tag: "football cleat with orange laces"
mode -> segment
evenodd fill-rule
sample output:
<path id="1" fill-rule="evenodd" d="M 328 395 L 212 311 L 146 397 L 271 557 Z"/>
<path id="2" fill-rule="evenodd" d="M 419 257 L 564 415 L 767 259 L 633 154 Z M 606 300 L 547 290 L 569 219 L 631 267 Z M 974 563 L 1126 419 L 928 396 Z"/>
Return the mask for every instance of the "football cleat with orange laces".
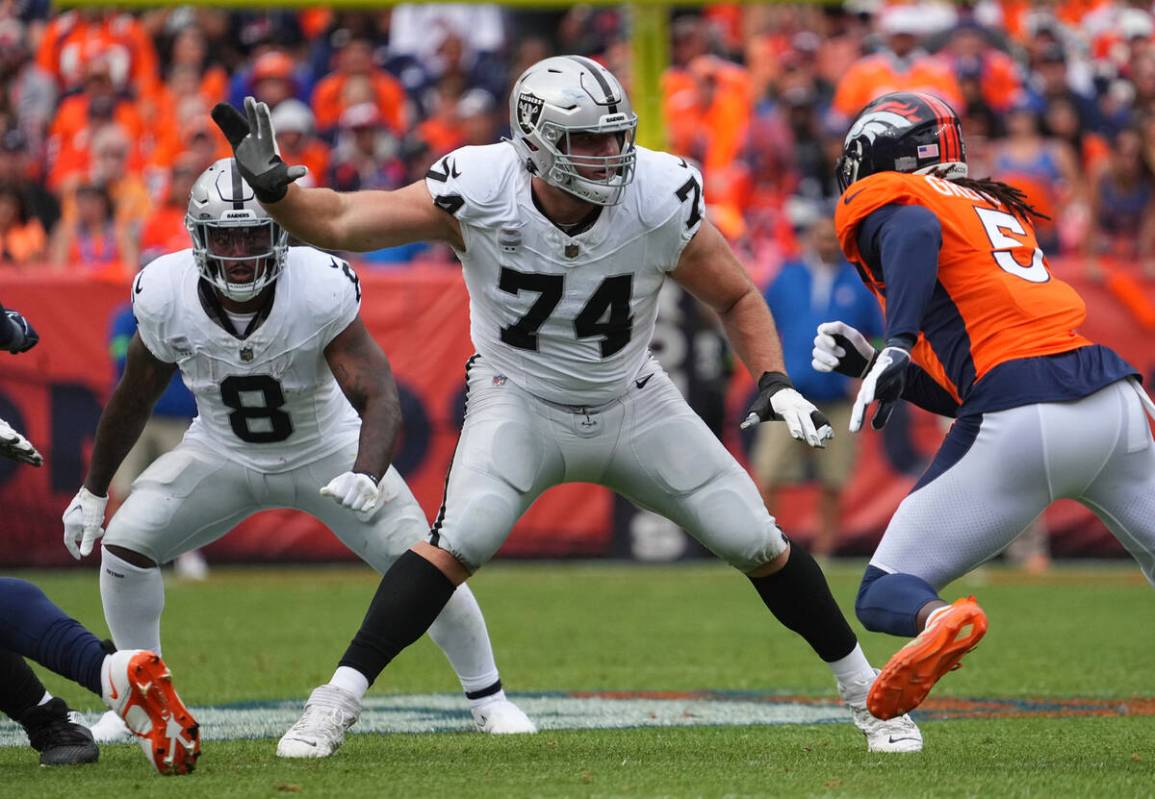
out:
<path id="1" fill-rule="evenodd" d="M 121 717 L 129 729 L 138 738 L 144 752 L 158 772 L 166 775 L 185 774 L 193 771 L 200 753 L 199 726 L 173 688 L 171 673 L 159 655 L 146 650 L 123 650 L 109 656 L 102 671 L 103 698 L 108 706 Z"/>
<path id="2" fill-rule="evenodd" d="M 934 685 L 948 672 L 961 667 L 961 658 L 975 648 L 987 631 L 988 625 L 987 616 L 972 595 L 956 601 L 946 609 L 934 615 L 922 632 L 891 657 L 872 685 L 867 697 L 867 705 L 871 714 L 880 719 L 891 719 L 905 714 L 923 702 Z"/>

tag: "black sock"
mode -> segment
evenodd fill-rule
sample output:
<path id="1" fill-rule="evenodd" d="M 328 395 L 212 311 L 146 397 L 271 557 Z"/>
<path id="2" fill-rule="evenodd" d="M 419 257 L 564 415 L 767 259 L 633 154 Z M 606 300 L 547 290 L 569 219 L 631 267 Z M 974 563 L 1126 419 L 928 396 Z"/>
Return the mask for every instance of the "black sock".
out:
<path id="1" fill-rule="evenodd" d="M 766 606 L 783 625 L 802 636 L 811 646 L 822 660 L 829 663 L 840 659 L 853 652 L 857 639 L 833 597 L 823 573 L 810 554 L 792 541 L 789 559 L 782 569 L 771 575 L 750 579 Z"/>
<path id="2" fill-rule="evenodd" d="M 0 710 L 16 721 L 28 710 L 38 705 L 46 691 L 45 687 L 22 657 L 16 653 L 6 650 L 0 650 Z"/>
<path id="3" fill-rule="evenodd" d="M 392 659 L 426 632 L 451 597 L 456 587 L 436 566 L 410 550 L 404 553 L 384 575 L 360 628 L 338 665 L 356 669 L 372 684 Z"/>

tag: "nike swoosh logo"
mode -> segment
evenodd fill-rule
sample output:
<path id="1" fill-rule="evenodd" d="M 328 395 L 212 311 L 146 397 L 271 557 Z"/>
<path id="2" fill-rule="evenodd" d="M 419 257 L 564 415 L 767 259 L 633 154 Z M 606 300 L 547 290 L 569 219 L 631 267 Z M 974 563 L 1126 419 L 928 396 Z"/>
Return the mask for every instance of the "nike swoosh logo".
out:
<path id="1" fill-rule="evenodd" d="M 135 282 L 134 289 L 135 293 L 138 294 L 142 293 L 142 275 L 137 277 Z"/>
<path id="2" fill-rule="evenodd" d="M 858 195 L 862 193 L 866 189 L 860 189 L 853 194 L 844 197 L 843 201 L 844 205 L 849 205 Z"/>
<path id="3" fill-rule="evenodd" d="M 114 680 L 110 676 L 110 691 L 109 689 L 110 698 L 115 701 L 119 698 L 119 694 L 116 689 Z"/>
<path id="4" fill-rule="evenodd" d="M 653 376 L 653 372 L 635 381 L 636 387 L 639 389 L 643 389 Z"/>
<path id="5" fill-rule="evenodd" d="M 889 736 L 889 743 L 894 744 L 905 741 L 913 741 L 918 739 L 911 737 L 902 737 L 896 738 L 893 736 Z"/>

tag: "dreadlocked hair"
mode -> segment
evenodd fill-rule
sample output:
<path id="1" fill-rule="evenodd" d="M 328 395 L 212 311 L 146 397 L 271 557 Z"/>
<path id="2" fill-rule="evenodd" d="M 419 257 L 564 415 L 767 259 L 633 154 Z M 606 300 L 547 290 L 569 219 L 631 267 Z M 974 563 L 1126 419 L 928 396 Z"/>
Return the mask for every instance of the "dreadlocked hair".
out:
<path id="1" fill-rule="evenodd" d="M 1041 212 L 1028 201 L 1025 193 L 1020 189 L 1000 181 L 996 181 L 989 178 L 979 179 L 963 178 L 949 178 L 950 182 L 972 190 L 1000 203 L 1012 213 L 1025 221 L 1030 222 L 1032 217 L 1049 221 L 1049 216 Z"/>

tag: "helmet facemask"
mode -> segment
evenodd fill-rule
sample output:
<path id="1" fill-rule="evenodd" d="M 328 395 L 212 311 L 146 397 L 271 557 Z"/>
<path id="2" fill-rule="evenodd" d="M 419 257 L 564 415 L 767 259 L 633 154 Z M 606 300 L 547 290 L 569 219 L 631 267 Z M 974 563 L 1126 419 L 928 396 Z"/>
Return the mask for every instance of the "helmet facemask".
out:
<path id="1" fill-rule="evenodd" d="M 287 250 L 287 233 L 272 219 L 241 218 L 236 220 L 189 220 L 189 230 L 193 240 L 198 269 L 202 277 L 224 296 L 235 301 L 244 302 L 256 297 L 279 277 Z M 230 273 L 247 267 L 251 274 L 250 280 L 237 281 L 230 279 Z"/>
<path id="2" fill-rule="evenodd" d="M 589 59 L 578 56 L 561 56 L 542 60 L 525 71 L 515 84 L 510 100 L 511 140 L 529 171 L 551 185 L 592 204 L 611 205 L 619 203 L 634 177 L 637 153 L 635 143 L 637 117 L 620 83 L 610 72 Z M 582 134 L 616 136 L 617 152 L 610 155 L 574 155 L 574 138 Z"/>
<path id="3" fill-rule="evenodd" d="M 626 188 L 633 180 L 636 163 L 635 137 L 637 120 L 635 116 L 630 117 L 620 113 L 605 116 L 597 128 L 579 128 L 548 122 L 542 124 L 540 142 L 553 158 L 552 168 L 541 177 L 547 182 L 593 204 L 602 205 L 613 205 L 620 202 Z M 572 139 L 575 134 L 616 135 L 619 153 L 607 156 L 573 155 Z M 590 177 L 599 172 L 604 174 L 600 177 Z"/>
<path id="4" fill-rule="evenodd" d="M 194 258 L 200 275 L 224 297 L 237 302 L 245 302 L 256 298 L 279 277 L 288 253 L 288 234 L 259 203 L 231 159 L 220 159 L 199 176 L 191 191 L 185 223 L 192 239 Z"/>

